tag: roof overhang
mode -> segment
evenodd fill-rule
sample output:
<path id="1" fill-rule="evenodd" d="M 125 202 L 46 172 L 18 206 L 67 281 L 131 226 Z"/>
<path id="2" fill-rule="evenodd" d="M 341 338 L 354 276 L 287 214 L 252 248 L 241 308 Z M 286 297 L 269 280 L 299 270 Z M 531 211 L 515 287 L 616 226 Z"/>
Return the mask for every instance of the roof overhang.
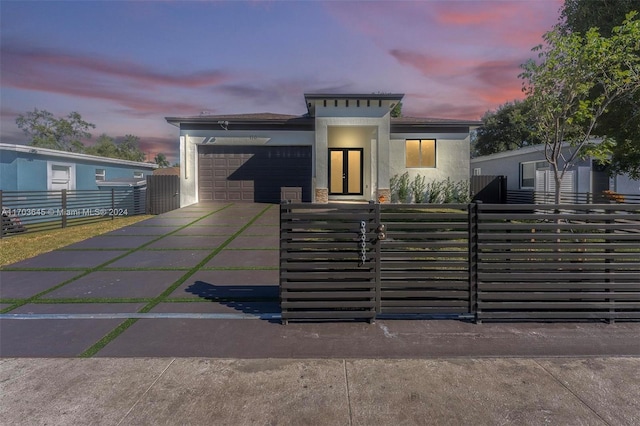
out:
<path id="1" fill-rule="evenodd" d="M 340 93 L 307 93 L 303 96 L 305 97 L 305 102 L 309 116 L 314 117 L 315 115 L 315 109 L 318 102 L 323 102 L 325 106 L 331 102 L 337 103 L 341 101 L 363 101 L 370 105 L 373 102 L 377 102 L 379 106 L 388 105 L 392 108 L 403 100 L 404 94 L 396 93 Z"/>

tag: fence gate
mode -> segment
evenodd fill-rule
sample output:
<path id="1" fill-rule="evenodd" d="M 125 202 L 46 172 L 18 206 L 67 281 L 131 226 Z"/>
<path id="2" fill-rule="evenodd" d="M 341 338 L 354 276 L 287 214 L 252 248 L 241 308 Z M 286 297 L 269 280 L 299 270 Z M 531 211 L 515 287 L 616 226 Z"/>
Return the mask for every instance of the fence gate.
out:
<path id="1" fill-rule="evenodd" d="M 376 216 L 377 205 L 347 204 L 326 205 L 310 204 L 281 204 L 280 288 L 282 319 L 285 324 L 289 319 L 360 319 L 373 320 L 376 315 L 376 277 L 378 273 L 377 251 L 371 241 L 375 238 Z"/>
<path id="2" fill-rule="evenodd" d="M 179 193 L 180 187 L 179 176 L 171 175 L 155 175 L 151 176 L 147 176 L 147 212 L 154 215 L 164 213 L 176 209 L 180 207 L 180 197 Z"/>
<path id="3" fill-rule="evenodd" d="M 430 206 L 424 205 L 335 204 L 281 204 L 280 283 L 282 318 L 285 323 L 291 319 L 363 319 L 372 320 L 379 315 L 449 314 L 453 315 L 468 314 L 472 304 L 469 274 L 469 214 L 467 205 Z"/>
<path id="4" fill-rule="evenodd" d="M 380 251 L 380 299 L 379 314 L 467 314 L 471 312 L 471 305 L 469 253 L 469 213 L 467 205 L 405 205 L 381 204 L 380 222 L 386 228 L 384 238 L 379 241 Z"/>

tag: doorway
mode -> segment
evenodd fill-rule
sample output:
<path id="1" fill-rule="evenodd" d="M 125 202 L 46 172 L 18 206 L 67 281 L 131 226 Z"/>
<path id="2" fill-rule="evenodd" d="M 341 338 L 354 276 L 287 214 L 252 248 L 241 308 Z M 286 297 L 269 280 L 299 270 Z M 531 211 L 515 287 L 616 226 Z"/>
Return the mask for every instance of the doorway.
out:
<path id="1" fill-rule="evenodd" d="M 329 148 L 329 195 L 363 195 L 363 148 Z"/>

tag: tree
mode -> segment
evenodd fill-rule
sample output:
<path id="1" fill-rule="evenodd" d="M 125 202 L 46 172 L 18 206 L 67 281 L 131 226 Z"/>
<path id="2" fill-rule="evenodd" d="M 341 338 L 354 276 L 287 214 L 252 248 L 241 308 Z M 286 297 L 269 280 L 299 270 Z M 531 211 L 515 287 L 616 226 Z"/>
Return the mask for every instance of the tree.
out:
<path id="1" fill-rule="evenodd" d="M 594 130 L 594 134 L 605 138 L 606 142 L 595 149 L 590 150 L 590 154 L 609 164 L 610 173 L 617 174 L 628 173 L 632 178 L 640 179 L 640 90 L 634 95 L 626 96 L 612 103 Z M 627 14 L 632 11 L 640 11 L 640 0 L 566 0 L 561 11 L 561 29 L 565 34 L 574 33 L 585 34 L 591 27 L 597 27 L 602 36 L 611 37 L 614 27 L 620 25 L 624 20 Z M 596 90 L 591 96 L 598 96 L 600 92 Z M 640 55 L 640 51 L 636 50 L 636 55 Z"/>
<path id="2" fill-rule="evenodd" d="M 487 111 L 482 118 L 483 125 L 476 132 L 476 137 L 473 150 L 473 155 L 488 155 L 504 151 L 512 150 L 531 145 L 540 144 L 541 142 L 534 132 L 535 124 L 535 118 L 530 114 L 531 106 L 530 100 L 526 99 L 523 101 L 508 102 L 502 105 L 495 111 Z"/>
<path id="3" fill-rule="evenodd" d="M 565 33 L 559 25 L 543 36 L 546 44 L 534 48 L 538 53 L 539 62 L 531 60 L 522 65 L 523 90 L 531 102 L 532 113 L 536 120 L 536 133 L 545 145 L 545 156 L 554 174 L 555 188 L 555 202 L 560 203 L 562 181 L 567 170 L 590 142 L 595 128 L 611 104 L 628 96 L 633 96 L 640 88 L 640 58 L 636 53 L 640 48 L 640 22 L 632 11 L 621 26 L 614 28 L 610 37 L 603 37 L 596 28 L 591 28 L 583 35 L 579 33 Z M 564 141 L 569 145 L 568 151 L 563 150 Z"/>
<path id="4" fill-rule="evenodd" d="M 139 162 L 144 161 L 145 157 L 146 157 L 144 152 L 140 150 L 139 145 L 139 137 L 130 134 L 125 136 L 123 140 L 118 143 L 118 152 L 119 158 L 132 161 L 137 161 Z"/>
<path id="5" fill-rule="evenodd" d="M 87 154 L 100 156 L 104 157 L 115 158 L 119 158 L 118 147 L 114 142 L 113 138 L 110 137 L 103 133 L 98 138 L 95 144 L 91 146 L 85 148 L 85 153 Z"/>
<path id="6" fill-rule="evenodd" d="M 154 158 L 154 162 L 161 168 L 169 167 L 171 165 L 170 164 L 166 157 L 164 153 L 158 153 Z"/>
<path id="7" fill-rule="evenodd" d="M 594 27 L 598 28 L 601 35 L 607 37 L 611 36 L 613 28 L 620 25 L 626 18 L 627 14 L 632 11 L 640 11 L 640 0 L 565 0 L 560 12 L 561 30 L 565 34 L 573 32 L 584 34 L 590 29 Z"/>
<path id="8" fill-rule="evenodd" d="M 88 129 L 95 128 L 94 124 L 84 121 L 79 113 L 75 112 L 68 114 L 66 118 L 56 118 L 50 111 L 34 109 L 34 110 L 18 116 L 16 123 L 20 129 L 31 138 L 29 145 L 37 147 L 54 149 L 72 152 L 83 152 L 84 148 L 83 139 L 91 139 L 91 134 Z"/>
<path id="9" fill-rule="evenodd" d="M 394 118 L 397 118 L 402 116 L 402 102 L 398 102 L 393 108 L 390 113 L 390 116 Z"/>

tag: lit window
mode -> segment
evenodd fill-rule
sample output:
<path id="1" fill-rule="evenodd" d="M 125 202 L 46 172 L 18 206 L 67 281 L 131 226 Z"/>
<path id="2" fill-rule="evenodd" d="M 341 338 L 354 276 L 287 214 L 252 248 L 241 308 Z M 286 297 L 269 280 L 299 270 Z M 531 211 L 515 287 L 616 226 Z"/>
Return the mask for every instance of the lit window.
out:
<path id="1" fill-rule="evenodd" d="M 406 168 L 436 168 L 436 139 L 416 139 L 414 140 L 406 140 L 405 149 L 406 147 Z"/>
<path id="2" fill-rule="evenodd" d="M 95 169 L 95 180 L 98 181 L 105 181 L 106 175 L 106 170 L 104 169 Z"/>

